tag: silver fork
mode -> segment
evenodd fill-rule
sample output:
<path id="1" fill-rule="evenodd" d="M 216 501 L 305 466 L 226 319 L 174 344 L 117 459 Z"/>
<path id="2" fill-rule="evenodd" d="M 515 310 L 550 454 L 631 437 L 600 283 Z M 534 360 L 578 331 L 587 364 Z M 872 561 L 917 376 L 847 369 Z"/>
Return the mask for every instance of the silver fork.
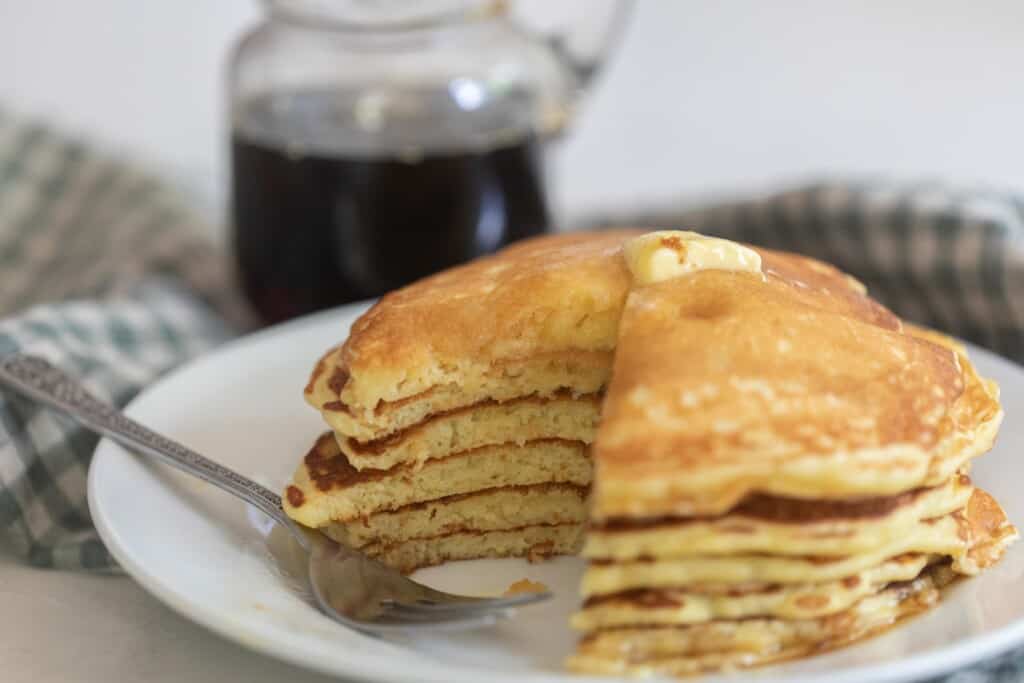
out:
<path id="1" fill-rule="evenodd" d="M 454 595 L 424 586 L 356 551 L 295 523 L 284 513 L 279 496 L 255 482 L 141 425 L 87 391 L 78 381 L 38 356 L 16 354 L 0 360 L 0 384 L 47 407 L 68 415 L 91 431 L 102 435 L 136 453 L 144 454 L 204 480 L 242 499 L 267 515 L 290 532 L 309 556 L 308 575 L 316 600 L 325 614 L 342 624 L 364 632 L 379 633 L 420 629 L 464 629 L 485 626 L 512 615 L 515 608 L 547 599 L 550 593 L 533 593 L 501 598 L 485 598 Z"/>

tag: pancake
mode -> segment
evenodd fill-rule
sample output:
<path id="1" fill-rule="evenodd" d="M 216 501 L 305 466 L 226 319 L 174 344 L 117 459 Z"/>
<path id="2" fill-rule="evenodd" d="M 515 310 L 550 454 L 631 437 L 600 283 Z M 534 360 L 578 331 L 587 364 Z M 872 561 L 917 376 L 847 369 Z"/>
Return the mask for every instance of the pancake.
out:
<path id="1" fill-rule="evenodd" d="M 585 498 L 588 488 L 570 484 L 548 484 L 513 486 L 450 496 L 426 502 L 411 504 L 393 511 L 374 514 L 345 523 L 333 522 L 322 528 L 328 536 L 357 549 L 372 544 L 390 545 L 411 539 L 435 538 L 458 532 L 496 531 L 535 525 L 575 524 L 582 525 L 586 520 Z"/>
<path id="2" fill-rule="evenodd" d="M 318 440 L 285 490 L 285 511 L 294 518 L 405 572 L 451 560 L 572 553 L 582 549 L 590 563 L 580 586 L 585 602 L 572 624 L 585 635 L 569 667 L 586 672 L 682 674 L 760 664 L 828 649 L 864 637 L 936 601 L 938 588 L 957 575 L 972 575 L 998 559 L 1017 533 L 995 501 L 969 483 L 970 461 L 990 448 L 1002 419 L 997 386 L 977 374 L 963 346 L 938 333 L 907 325 L 868 296 L 862 283 L 819 261 L 683 232 L 556 235 L 526 242 L 388 294 L 355 323 L 347 340 L 319 359 L 304 392 L 331 430 Z"/>
<path id="3" fill-rule="evenodd" d="M 863 598 L 878 593 L 891 583 L 915 579 L 928 564 L 937 560 L 938 556 L 909 554 L 891 558 L 877 565 L 840 579 L 817 583 L 779 584 L 754 584 L 738 587 L 716 584 L 712 590 L 703 590 L 701 585 L 664 589 L 646 588 L 590 598 L 572 620 L 572 626 L 578 630 L 590 631 L 614 627 L 688 624 L 708 621 L 746 619 L 756 617 L 772 617 L 782 619 L 803 619 L 816 618 L 848 609 Z"/>
<path id="4" fill-rule="evenodd" d="M 525 556 L 535 561 L 556 555 L 577 553 L 582 543 L 583 524 L 568 524 L 527 526 L 499 531 L 475 532 L 459 532 L 435 538 L 415 539 L 391 545 L 370 545 L 363 548 L 363 552 L 405 573 L 409 573 L 417 569 L 455 560 Z"/>
<path id="5" fill-rule="evenodd" d="M 307 392 L 307 400 L 320 409 L 325 422 L 338 433 L 363 442 L 385 439 L 393 434 L 415 426 L 436 415 L 492 401 L 503 402 L 527 397 L 554 398 L 568 391 L 573 395 L 588 395 L 600 392 L 608 381 L 612 358 L 611 352 L 573 349 L 532 355 L 528 357 L 492 361 L 485 377 L 479 378 L 475 387 L 468 386 L 469 378 L 463 384 L 436 385 L 419 394 L 389 402 L 381 401 L 370 411 L 360 412 L 345 403 L 331 387 L 347 387 L 348 370 L 342 364 L 343 348 L 321 359 Z"/>
<path id="6" fill-rule="evenodd" d="M 339 446 L 349 462 L 357 469 L 388 469 L 400 464 L 421 464 L 428 459 L 491 445 L 507 443 L 524 443 L 531 440 L 550 438 L 588 442 L 593 440 L 599 416 L 599 394 L 592 394 L 576 397 L 564 391 L 551 397 L 527 396 L 500 402 L 493 400 L 433 415 L 421 422 L 374 441 L 362 442 L 348 436 L 339 436 Z"/>
<path id="7" fill-rule="evenodd" d="M 586 597 L 615 593 L 628 590 L 683 586 L 693 583 L 714 582 L 724 584 L 768 583 L 791 584 L 814 583 L 837 580 L 857 574 L 892 558 L 910 554 L 936 555 L 951 558 L 953 569 L 961 574 L 974 574 L 988 564 L 988 555 L 979 556 L 972 551 L 977 544 L 984 548 L 991 539 L 1000 542 L 1005 538 L 1015 538 L 1016 532 L 997 503 L 984 491 L 975 488 L 966 507 L 943 517 L 920 520 L 900 536 L 882 545 L 858 554 L 838 557 L 774 555 L 770 554 L 693 556 L 666 558 L 657 557 L 617 562 L 593 562 L 582 579 L 581 592 Z"/>
<path id="8" fill-rule="evenodd" d="M 665 518 L 631 521 L 592 526 L 588 533 L 584 553 L 590 558 L 624 560 L 655 556 L 660 558 L 747 553 L 768 553 L 779 555 L 843 556 L 866 552 L 905 537 L 921 520 L 944 516 L 965 506 L 974 489 L 966 477 L 958 476 L 938 487 L 917 490 L 886 498 L 875 498 L 838 506 L 833 503 L 755 496 L 749 498 L 724 516 L 709 518 Z"/>
<path id="9" fill-rule="evenodd" d="M 567 668 L 578 673 L 642 676 L 663 675 L 686 676 L 724 669 L 748 668 L 831 650 L 882 631 L 899 621 L 926 609 L 939 601 L 939 589 L 952 581 L 957 575 L 946 567 L 938 566 L 910 582 L 899 582 L 839 613 L 813 619 L 787 620 L 773 618 L 713 621 L 694 625 L 611 629 L 601 631 L 587 637 L 580 643 L 577 653 L 567 660 Z"/>
<path id="10" fill-rule="evenodd" d="M 387 470 L 357 470 L 348 463 L 331 433 L 325 433 L 319 438 L 298 468 L 283 498 L 283 507 L 289 516 L 308 527 L 319 528 L 332 523 L 351 521 L 380 512 L 397 510 L 408 505 L 498 487 L 559 483 L 588 486 L 593 475 L 587 447 L 583 443 L 559 440 L 536 440 L 521 445 L 507 444 L 484 447 L 427 461 L 419 470 L 406 464 Z"/>
<path id="11" fill-rule="evenodd" d="M 387 295 L 355 323 L 344 345 L 329 352 L 316 366 L 305 393 L 307 400 L 320 411 L 331 428 L 361 441 L 373 440 L 422 421 L 428 415 L 489 400 L 503 401 L 527 395 L 550 396 L 566 389 L 578 394 L 596 393 L 607 383 L 621 311 L 632 280 L 620 253 L 623 240 L 638 233 L 629 230 L 596 234 L 564 234 L 521 242 L 494 255 L 451 269 Z"/>
<path id="12" fill-rule="evenodd" d="M 787 584 L 803 584 L 837 580 L 860 573 L 891 558 L 907 554 L 931 554 L 952 556 L 958 560 L 967 556 L 966 541 L 961 536 L 964 522 L 955 514 L 921 523 L 908 537 L 897 539 L 872 552 L 836 558 L 757 555 L 716 556 L 591 564 L 584 576 L 581 589 L 585 597 L 641 588 L 653 589 L 705 582 L 733 583 L 740 584 L 755 582 Z M 957 563 L 955 568 L 959 570 L 966 568 Z"/>
<path id="13" fill-rule="evenodd" d="M 879 308 L 831 267 L 811 267 L 804 258 L 763 251 L 763 275 L 710 270 L 633 289 L 623 315 L 613 371 L 615 379 L 607 392 L 595 448 L 596 480 L 592 517 L 596 519 L 720 515 L 754 492 L 809 499 L 834 499 L 890 495 L 943 483 L 972 458 L 990 448 L 1002 417 L 997 398 L 960 352 L 904 330 L 899 320 Z"/>

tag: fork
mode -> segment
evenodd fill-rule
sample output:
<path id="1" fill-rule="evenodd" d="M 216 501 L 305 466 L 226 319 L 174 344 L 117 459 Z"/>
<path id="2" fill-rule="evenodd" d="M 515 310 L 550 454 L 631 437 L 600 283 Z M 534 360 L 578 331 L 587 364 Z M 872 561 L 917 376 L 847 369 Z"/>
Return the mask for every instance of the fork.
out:
<path id="1" fill-rule="evenodd" d="M 14 354 L 0 360 L 0 385 L 72 418 L 88 429 L 136 453 L 148 456 L 206 481 L 254 506 L 290 532 L 308 555 L 308 578 L 317 603 L 325 614 L 341 624 L 360 631 L 379 634 L 424 629 L 461 630 L 489 625 L 513 615 L 515 608 L 542 601 L 551 597 L 550 593 L 530 593 L 500 598 L 487 598 L 456 595 L 429 588 L 370 558 L 313 530 L 297 524 L 284 513 L 279 496 L 261 485 L 143 426 L 93 395 L 74 378 L 37 356 Z"/>

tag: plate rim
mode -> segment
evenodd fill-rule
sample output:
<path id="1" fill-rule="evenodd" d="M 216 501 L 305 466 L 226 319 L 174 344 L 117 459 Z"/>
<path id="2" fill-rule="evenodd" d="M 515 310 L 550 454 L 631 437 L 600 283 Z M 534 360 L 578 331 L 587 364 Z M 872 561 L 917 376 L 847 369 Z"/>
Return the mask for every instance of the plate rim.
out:
<path id="1" fill-rule="evenodd" d="M 137 562 L 116 528 L 116 520 L 106 517 L 106 508 L 101 504 L 104 473 L 120 458 L 137 458 L 107 438 L 101 438 L 95 449 L 87 475 L 87 499 L 93 522 L 107 549 L 129 577 L 177 614 L 249 650 L 287 662 L 301 668 L 332 676 L 343 676 L 375 681 L 405 681 L 408 674 L 384 660 L 350 653 L 344 658 L 312 656 L 293 650 L 246 627 L 246 620 L 232 618 L 220 611 L 189 600 L 166 581 Z M 886 663 L 849 667 L 840 671 L 782 676 L 772 675 L 770 667 L 744 672 L 750 675 L 756 672 L 759 683 L 854 683 L 865 680 L 894 683 L 944 675 L 1007 653 L 1024 642 L 1024 615 L 1023 611 L 1020 616 L 989 634 L 973 636 L 955 641 L 951 645 Z M 163 385 L 240 348 L 323 324 L 330 320 L 350 321 L 374 302 L 362 301 L 322 311 L 238 337 L 173 369 L 139 392 L 124 408 L 125 414 L 133 415 L 138 404 L 161 390 Z M 603 681 L 627 679 L 583 677 L 568 673 L 537 672 L 524 675 L 490 671 L 487 677 L 492 680 L 570 681 Z M 989 350 L 967 343 L 969 353 L 1006 366 L 1024 374 L 1024 367 Z M 449 666 L 450 673 L 445 680 L 474 680 L 468 676 L 479 675 L 480 669 L 457 664 Z"/>

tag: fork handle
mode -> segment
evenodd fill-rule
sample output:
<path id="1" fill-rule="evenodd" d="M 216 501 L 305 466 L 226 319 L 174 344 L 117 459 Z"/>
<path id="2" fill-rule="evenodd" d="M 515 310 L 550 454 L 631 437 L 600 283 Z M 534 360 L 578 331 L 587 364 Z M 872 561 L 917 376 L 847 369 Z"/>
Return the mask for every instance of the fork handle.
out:
<path id="1" fill-rule="evenodd" d="M 145 427 L 90 393 L 79 381 L 37 356 L 14 354 L 0 360 L 0 384 L 18 393 L 74 419 L 89 430 L 104 436 L 133 452 L 144 454 L 208 482 L 234 495 L 257 508 L 288 529 L 303 543 L 305 538 L 283 511 L 280 497 L 270 490 L 240 474 L 201 455 L 172 440 Z"/>

